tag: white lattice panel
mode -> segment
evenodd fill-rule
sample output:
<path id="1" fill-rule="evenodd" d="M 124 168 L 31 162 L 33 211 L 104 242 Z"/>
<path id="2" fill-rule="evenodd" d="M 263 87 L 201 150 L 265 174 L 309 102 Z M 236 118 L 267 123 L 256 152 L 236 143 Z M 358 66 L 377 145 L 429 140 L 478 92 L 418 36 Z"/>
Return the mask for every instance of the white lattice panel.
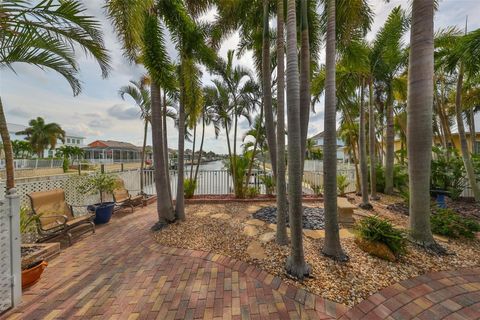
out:
<path id="1" fill-rule="evenodd" d="M 11 283 L 12 275 L 11 264 L 10 223 L 10 218 L 8 214 L 7 205 L 5 202 L 0 202 L 0 313 L 8 309 L 12 306 L 12 281 Z"/>

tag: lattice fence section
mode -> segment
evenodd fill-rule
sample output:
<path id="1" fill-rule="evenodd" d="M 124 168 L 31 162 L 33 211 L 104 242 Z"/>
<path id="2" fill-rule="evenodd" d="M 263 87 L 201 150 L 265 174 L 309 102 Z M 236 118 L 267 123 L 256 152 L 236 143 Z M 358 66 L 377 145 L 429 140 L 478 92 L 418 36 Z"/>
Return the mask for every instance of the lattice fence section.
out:
<path id="1" fill-rule="evenodd" d="M 8 206 L 7 202 L 0 200 L 0 313 L 8 309 L 12 306 L 12 290 L 11 283 L 12 285 L 11 255 L 10 220 Z"/>

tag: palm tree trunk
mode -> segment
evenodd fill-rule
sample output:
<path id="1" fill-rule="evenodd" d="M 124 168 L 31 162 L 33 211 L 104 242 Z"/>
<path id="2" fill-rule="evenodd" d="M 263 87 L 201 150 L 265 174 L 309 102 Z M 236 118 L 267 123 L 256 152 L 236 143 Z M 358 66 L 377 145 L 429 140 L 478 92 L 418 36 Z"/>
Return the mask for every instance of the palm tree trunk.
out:
<path id="1" fill-rule="evenodd" d="M 475 117 L 474 111 L 474 107 L 473 107 L 469 109 L 470 115 L 470 129 L 471 147 L 471 153 L 474 154 L 475 154 L 476 133 L 475 122 L 474 115 Z"/>
<path id="2" fill-rule="evenodd" d="M 269 0 L 263 0 L 263 20 L 262 65 L 262 74 L 263 96 L 263 103 L 265 110 L 265 126 L 270 158 L 273 173 L 276 177 L 277 164 L 276 157 L 277 157 L 276 144 L 275 123 L 274 123 L 272 103 L 271 78 L 270 44 L 269 23 Z"/>
<path id="3" fill-rule="evenodd" d="M 457 81 L 455 110 L 458 130 L 460 140 L 462 156 L 465 168 L 469 182 L 471 188 L 476 202 L 480 202 L 480 188 L 476 181 L 476 177 L 468 148 L 468 145 L 462 115 L 462 97 L 463 83 L 464 71 L 463 62 L 460 63 L 459 73 Z"/>
<path id="4" fill-rule="evenodd" d="M 160 99 L 160 88 L 152 81 L 151 88 L 152 134 L 152 140 L 154 156 L 155 178 L 157 198 L 157 211 L 159 219 L 158 223 L 153 228 L 161 228 L 162 226 L 175 220 L 173 208 L 169 198 L 164 167 L 165 156 L 164 155 L 162 126 L 161 115 L 162 113 Z"/>
<path id="5" fill-rule="evenodd" d="M 306 152 L 306 145 L 307 141 L 309 120 L 311 95 L 310 90 L 310 51 L 309 40 L 308 17 L 308 9 L 307 0 L 301 0 L 301 37 L 300 60 L 300 110 L 301 132 L 301 138 L 302 170 L 303 172 L 304 163 Z"/>
<path id="6" fill-rule="evenodd" d="M 359 150 L 358 146 L 357 145 L 357 141 L 354 139 L 353 138 L 351 142 L 352 148 L 352 155 L 354 164 L 355 172 L 355 189 L 357 194 L 359 194 L 361 189 L 360 184 L 360 177 L 359 162 L 357 154 L 357 150 Z"/>
<path id="7" fill-rule="evenodd" d="M 340 241 L 338 220 L 337 215 L 337 189 L 336 174 L 337 170 L 336 141 L 336 85 L 335 81 L 336 63 L 335 54 L 336 56 L 335 23 L 335 0 L 328 0 L 326 9 L 328 13 L 326 51 L 326 82 L 325 91 L 324 146 L 324 164 L 323 168 L 324 178 L 324 195 L 325 225 L 325 239 L 324 246 L 322 250 L 323 254 L 334 259 L 343 261 L 348 260 L 348 256 L 343 252 Z"/>
<path id="8" fill-rule="evenodd" d="M 7 195 L 11 189 L 15 187 L 14 174 L 14 165 L 12 144 L 11 142 L 7 124 L 2 102 L 1 97 L 0 98 L 0 134 L 2 141 L 5 155 L 6 171 L 6 185 Z"/>
<path id="9" fill-rule="evenodd" d="M 190 174 L 189 179 L 192 180 L 193 176 L 193 171 L 195 159 L 196 138 L 196 136 L 197 125 L 196 121 L 194 125 L 193 136 L 192 154 L 192 155 L 190 167 Z"/>
<path id="10" fill-rule="evenodd" d="M 234 99 L 234 126 L 233 147 L 233 157 L 231 162 L 232 172 L 232 178 L 235 191 L 235 195 L 237 196 L 243 193 L 241 190 L 238 190 L 237 178 L 241 180 L 241 177 L 236 177 L 236 173 L 237 151 L 236 153 L 237 147 L 237 140 L 238 118 L 237 111 L 238 105 L 236 99 Z"/>
<path id="11" fill-rule="evenodd" d="M 366 136 L 365 131 L 366 127 L 365 110 L 365 103 L 364 99 L 365 91 L 365 81 L 366 80 L 362 79 L 360 99 L 360 108 L 359 139 L 360 167 L 361 179 L 361 186 L 362 202 L 360 205 L 361 208 L 368 209 L 373 209 L 369 202 L 368 191 L 368 174 L 367 155 Z"/>
<path id="12" fill-rule="evenodd" d="M 285 156 L 285 107 L 284 103 L 285 99 L 284 42 L 284 0 L 277 0 L 277 87 L 277 158 L 276 192 L 277 212 L 277 219 L 276 242 L 280 245 L 286 245 L 288 242 L 288 238 L 286 228 L 287 206 L 286 184 L 285 173 L 286 175 Z"/>
<path id="13" fill-rule="evenodd" d="M 394 116 L 393 103 L 392 90 L 389 86 L 388 91 L 386 117 L 387 118 L 386 139 L 385 143 L 386 143 L 385 169 L 385 187 L 384 194 L 392 194 L 393 192 L 394 153 L 394 140 L 395 136 L 394 129 Z"/>
<path id="14" fill-rule="evenodd" d="M 260 110 L 260 113 L 259 118 L 260 118 L 258 127 L 256 128 L 257 136 L 256 138 L 255 136 L 255 141 L 251 159 L 249 165 L 247 176 L 245 178 L 245 188 L 248 188 L 249 183 L 253 166 L 254 163 L 257 150 L 258 144 L 260 137 L 261 126 L 263 122 L 263 105 Z"/>
<path id="15" fill-rule="evenodd" d="M 203 151 L 204 140 L 205 134 L 205 115 L 203 115 L 202 118 L 202 132 L 200 145 L 199 154 L 199 158 L 197 163 L 194 177 L 194 181 L 197 181 L 198 174 L 199 170 L 200 162 L 201 164 L 201 159 Z"/>
<path id="16" fill-rule="evenodd" d="M 144 194 L 144 171 L 145 165 L 146 147 L 148 131 L 148 119 L 145 119 L 144 128 L 144 133 L 142 149 L 141 156 L 140 178 L 140 188 L 141 194 Z"/>
<path id="17" fill-rule="evenodd" d="M 183 220 L 185 219 L 184 196 L 184 170 L 185 162 L 184 158 L 185 130 L 185 89 L 183 83 L 184 83 L 183 76 L 184 74 L 183 69 L 180 73 L 179 81 L 180 83 L 180 101 L 179 105 L 178 128 L 179 133 L 178 140 L 178 161 L 177 165 L 178 169 L 177 172 L 178 176 L 177 185 L 177 192 L 175 205 L 177 219 Z M 184 64 L 182 56 L 181 64 L 180 68 L 182 68 Z"/>
<path id="18" fill-rule="evenodd" d="M 373 95 L 373 81 L 374 80 L 370 79 L 369 84 L 369 144 L 370 166 L 370 185 L 371 191 L 370 196 L 372 200 L 378 200 L 376 188 L 376 152 L 375 147 L 376 147 L 375 124 L 375 119 Z"/>
<path id="19" fill-rule="evenodd" d="M 414 241 L 423 245 L 431 247 L 436 245 L 430 227 L 430 187 L 432 136 L 433 78 L 434 71 L 433 62 L 433 24 L 434 0 L 413 0 L 412 15 L 411 44 L 409 60 L 407 114 L 407 144 L 409 160 L 409 187 L 410 191 L 409 206 L 410 234 Z"/>
<path id="20" fill-rule="evenodd" d="M 300 109 L 300 91 L 297 48 L 296 17 L 295 0 L 288 0 L 287 15 L 287 103 L 289 140 L 288 147 L 288 172 L 289 220 L 291 232 L 291 246 L 290 255 L 287 259 L 286 266 L 286 272 L 297 278 L 302 279 L 310 274 L 310 268 L 306 263 L 304 259 L 303 241 L 302 234 L 302 217 L 303 213 L 302 202 L 302 165 L 301 144 Z"/>
<path id="21" fill-rule="evenodd" d="M 169 197 L 173 205 L 172 193 L 171 189 L 170 172 L 169 158 L 168 147 L 168 141 L 167 120 L 167 105 L 166 92 L 164 89 L 163 100 L 163 119 L 162 117 L 163 125 L 163 141 L 164 145 L 165 163 L 165 168 L 167 181 L 167 185 Z"/>

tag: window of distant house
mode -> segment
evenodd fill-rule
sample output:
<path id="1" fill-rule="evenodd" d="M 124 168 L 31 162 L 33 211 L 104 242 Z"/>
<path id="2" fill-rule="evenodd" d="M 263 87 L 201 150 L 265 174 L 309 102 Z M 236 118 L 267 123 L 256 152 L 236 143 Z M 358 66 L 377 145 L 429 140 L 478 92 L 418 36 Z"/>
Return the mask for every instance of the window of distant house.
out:
<path id="1" fill-rule="evenodd" d="M 474 149 L 476 154 L 480 154 L 480 140 L 477 140 L 475 143 L 475 147 Z"/>
<path id="2" fill-rule="evenodd" d="M 71 142 L 70 138 L 67 138 L 67 143 L 70 143 Z"/>
<path id="3" fill-rule="evenodd" d="M 80 139 L 77 139 L 77 144 L 80 144 Z"/>

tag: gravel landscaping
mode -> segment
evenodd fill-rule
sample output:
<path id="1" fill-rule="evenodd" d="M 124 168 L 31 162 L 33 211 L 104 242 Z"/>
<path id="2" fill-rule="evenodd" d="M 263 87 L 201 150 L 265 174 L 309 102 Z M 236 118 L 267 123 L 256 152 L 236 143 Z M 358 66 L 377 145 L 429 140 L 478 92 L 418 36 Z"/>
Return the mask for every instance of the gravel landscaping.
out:
<path id="1" fill-rule="evenodd" d="M 319 230 L 324 229 L 325 220 L 323 208 L 313 207 L 303 207 L 303 229 Z M 276 207 L 269 206 L 261 209 L 254 213 L 253 216 L 254 218 L 273 224 L 277 224 L 277 211 Z M 288 225 L 289 217 L 287 213 L 287 227 Z"/>
<path id="2" fill-rule="evenodd" d="M 203 205 L 199 204 L 186 206 L 187 216 L 186 221 L 173 224 L 154 235 L 156 239 L 161 245 L 215 252 L 257 265 L 272 274 L 280 276 L 290 283 L 307 289 L 331 300 L 351 306 L 366 298 L 379 290 L 402 280 L 432 271 L 449 270 L 480 265 L 480 240 L 452 240 L 439 242 L 452 254 L 445 256 L 433 255 L 412 244 L 408 244 L 408 253 L 397 262 L 389 262 L 373 257 L 359 249 L 352 238 L 341 239 L 343 248 L 350 257 L 350 261 L 343 264 L 334 262 L 320 254 L 325 239 L 304 236 L 305 259 L 312 266 L 312 277 L 300 283 L 288 278 L 284 271 L 284 264 L 290 248 L 278 246 L 274 241 L 267 242 L 259 240 L 268 233 L 272 234 L 272 225 L 262 223 L 257 219 L 252 219 L 252 215 L 264 207 L 273 207 L 274 201 L 255 203 L 256 204 L 240 203 L 213 204 Z M 399 197 L 383 196 L 381 200 L 373 202 L 374 211 L 356 210 L 357 215 L 378 214 L 390 220 L 397 226 L 408 226 L 408 217 L 385 209 L 390 204 L 399 202 Z M 265 251 L 264 257 L 259 259 L 252 258 L 247 252 L 247 248 L 253 243 Z M 323 207 L 319 201 L 305 206 L 312 207 Z M 247 235 L 244 229 L 254 229 L 258 231 Z M 351 200 L 356 204 L 356 197 L 352 196 Z"/>

